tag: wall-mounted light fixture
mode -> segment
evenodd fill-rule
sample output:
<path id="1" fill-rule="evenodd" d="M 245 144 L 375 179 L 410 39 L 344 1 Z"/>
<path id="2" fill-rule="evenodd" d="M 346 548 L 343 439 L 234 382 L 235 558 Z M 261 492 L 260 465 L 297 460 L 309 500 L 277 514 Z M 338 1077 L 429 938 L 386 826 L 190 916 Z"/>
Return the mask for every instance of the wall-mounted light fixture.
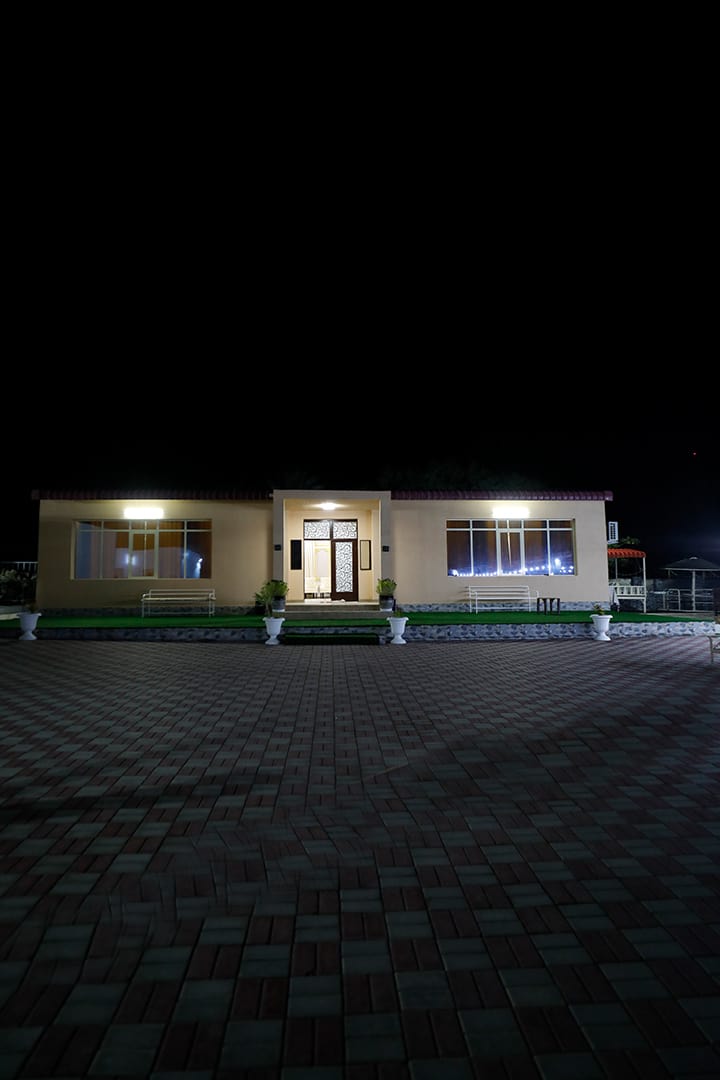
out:
<path id="1" fill-rule="evenodd" d="M 164 508 L 150 506 L 146 507 L 130 506 L 123 509 L 123 515 L 125 519 L 146 520 L 151 520 L 162 519 L 164 516 Z"/>
<path id="2" fill-rule="evenodd" d="M 320 509 L 327 511 L 331 511 L 337 509 L 339 504 L 332 502 L 324 502 L 319 504 Z"/>
<path id="3" fill-rule="evenodd" d="M 531 515 L 528 507 L 512 503 L 507 504 L 500 504 L 492 508 L 491 515 L 492 519 L 526 519 Z"/>

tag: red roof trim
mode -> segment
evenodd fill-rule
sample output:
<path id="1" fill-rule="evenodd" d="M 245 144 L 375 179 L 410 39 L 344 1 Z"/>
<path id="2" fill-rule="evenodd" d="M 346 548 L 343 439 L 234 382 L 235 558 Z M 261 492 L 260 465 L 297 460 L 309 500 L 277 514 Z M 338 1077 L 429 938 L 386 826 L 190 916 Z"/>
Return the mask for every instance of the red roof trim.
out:
<path id="1" fill-rule="evenodd" d="M 154 489 L 146 490 L 67 489 L 63 490 L 35 490 L 30 494 L 33 500 L 58 500 L 171 499 L 222 501 L 248 501 L 271 500 L 274 493 L 266 491 L 207 490 L 203 489 L 183 490 Z M 419 490 L 415 491 L 391 491 L 392 500 L 430 501 L 435 500 L 524 500 L 565 501 L 613 501 L 612 491 L 521 491 L 453 490 L 446 491 Z M 320 492 L 313 489 L 311 497 L 317 497 Z"/>
<path id="2" fill-rule="evenodd" d="M 497 491 L 477 490 L 478 491 L 391 491 L 391 497 L 395 500 L 534 500 L 557 501 L 613 501 L 612 491 Z"/>
<path id="3" fill-rule="evenodd" d="M 646 552 L 641 550 L 628 548 L 616 548 L 608 547 L 608 558 L 646 558 Z"/>

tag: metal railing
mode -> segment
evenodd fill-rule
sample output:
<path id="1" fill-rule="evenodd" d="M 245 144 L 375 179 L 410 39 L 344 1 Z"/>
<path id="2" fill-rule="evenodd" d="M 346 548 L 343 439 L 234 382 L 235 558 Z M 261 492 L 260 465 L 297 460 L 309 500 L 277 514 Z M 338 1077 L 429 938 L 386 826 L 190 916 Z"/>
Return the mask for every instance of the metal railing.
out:
<path id="1" fill-rule="evenodd" d="M 671 588 L 663 591 L 655 591 L 649 594 L 652 599 L 652 609 L 660 611 L 678 612 L 705 611 L 713 612 L 713 589 L 698 589 L 694 591 L 686 589 Z"/>

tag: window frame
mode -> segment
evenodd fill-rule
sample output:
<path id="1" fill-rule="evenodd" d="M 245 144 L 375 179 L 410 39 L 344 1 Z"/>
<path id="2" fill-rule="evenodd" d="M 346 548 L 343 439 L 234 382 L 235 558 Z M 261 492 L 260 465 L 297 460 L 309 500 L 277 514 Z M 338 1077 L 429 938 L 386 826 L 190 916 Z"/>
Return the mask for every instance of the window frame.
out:
<path id="1" fill-rule="evenodd" d="M 448 576 L 465 577 L 498 577 L 577 576 L 576 543 L 576 519 L 542 518 L 525 519 L 499 518 L 454 518 L 446 520 L 446 568 Z M 559 545 L 561 537 L 569 535 L 570 545 Z M 491 553 L 494 552 L 494 569 L 488 567 Z M 463 555 L 461 539 L 467 537 L 466 551 Z M 529 557 L 534 549 L 538 549 L 538 555 L 534 558 Z M 537 544 L 540 539 L 544 550 L 540 551 Z M 462 570 L 457 567 L 463 562 L 467 569 Z M 451 536 L 455 542 L 451 545 Z"/>
<path id="2" fill-rule="evenodd" d="M 73 556 L 73 580 L 86 581 L 120 580 L 134 582 L 144 582 L 156 580 L 184 581 L 209 580 L 212 576 L 212 519 L 127 519 L 109 518 L 105 519 L 83 519 L 74 521 Z M 186 570 L 180 575 L 159 572 L 172 568 L 167 560 L 173 545 L 161 542 L 171 540 L 176 534 L 180 540 L 175 546 L 177 566 Z M 204 537 L 204 542 L 191 547 L 192 538 Z M 199 569 L 199 573 L 186 573 L 192 567 Z M 131 572 L 134 566 L 140 568 L 140 572 Z M 127 540 L 124 545 L 117 540 Z"/>

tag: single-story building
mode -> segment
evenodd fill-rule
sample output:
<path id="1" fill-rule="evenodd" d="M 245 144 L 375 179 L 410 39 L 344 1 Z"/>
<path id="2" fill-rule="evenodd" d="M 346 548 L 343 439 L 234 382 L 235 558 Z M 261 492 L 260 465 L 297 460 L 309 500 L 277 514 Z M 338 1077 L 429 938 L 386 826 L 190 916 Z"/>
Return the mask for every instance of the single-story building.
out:
<path id="1" fill-rule="evenodd" d="M 214 587 L 218 609 L 248 608 L 265 579 L 278 578 L 288 582 L 287 604 L 317 601 L 376 603 L 378 578 L 396 580 L 396 601 L 405 608 L 451 608 L 467 604 L 468 584 L 507 584 L 509 577 L 529 586 L 533 595 L 558 597 L 564 609 L 608 602 L 608 573 L 606 504 L 613 500 L 611 491 L 507 491 L 274 490 L 266 493 L 194 491 L 45 491 L 32 493 L 39 503 L 37 602 L 46 610 L 138 607 L 147 588 Z"/>

